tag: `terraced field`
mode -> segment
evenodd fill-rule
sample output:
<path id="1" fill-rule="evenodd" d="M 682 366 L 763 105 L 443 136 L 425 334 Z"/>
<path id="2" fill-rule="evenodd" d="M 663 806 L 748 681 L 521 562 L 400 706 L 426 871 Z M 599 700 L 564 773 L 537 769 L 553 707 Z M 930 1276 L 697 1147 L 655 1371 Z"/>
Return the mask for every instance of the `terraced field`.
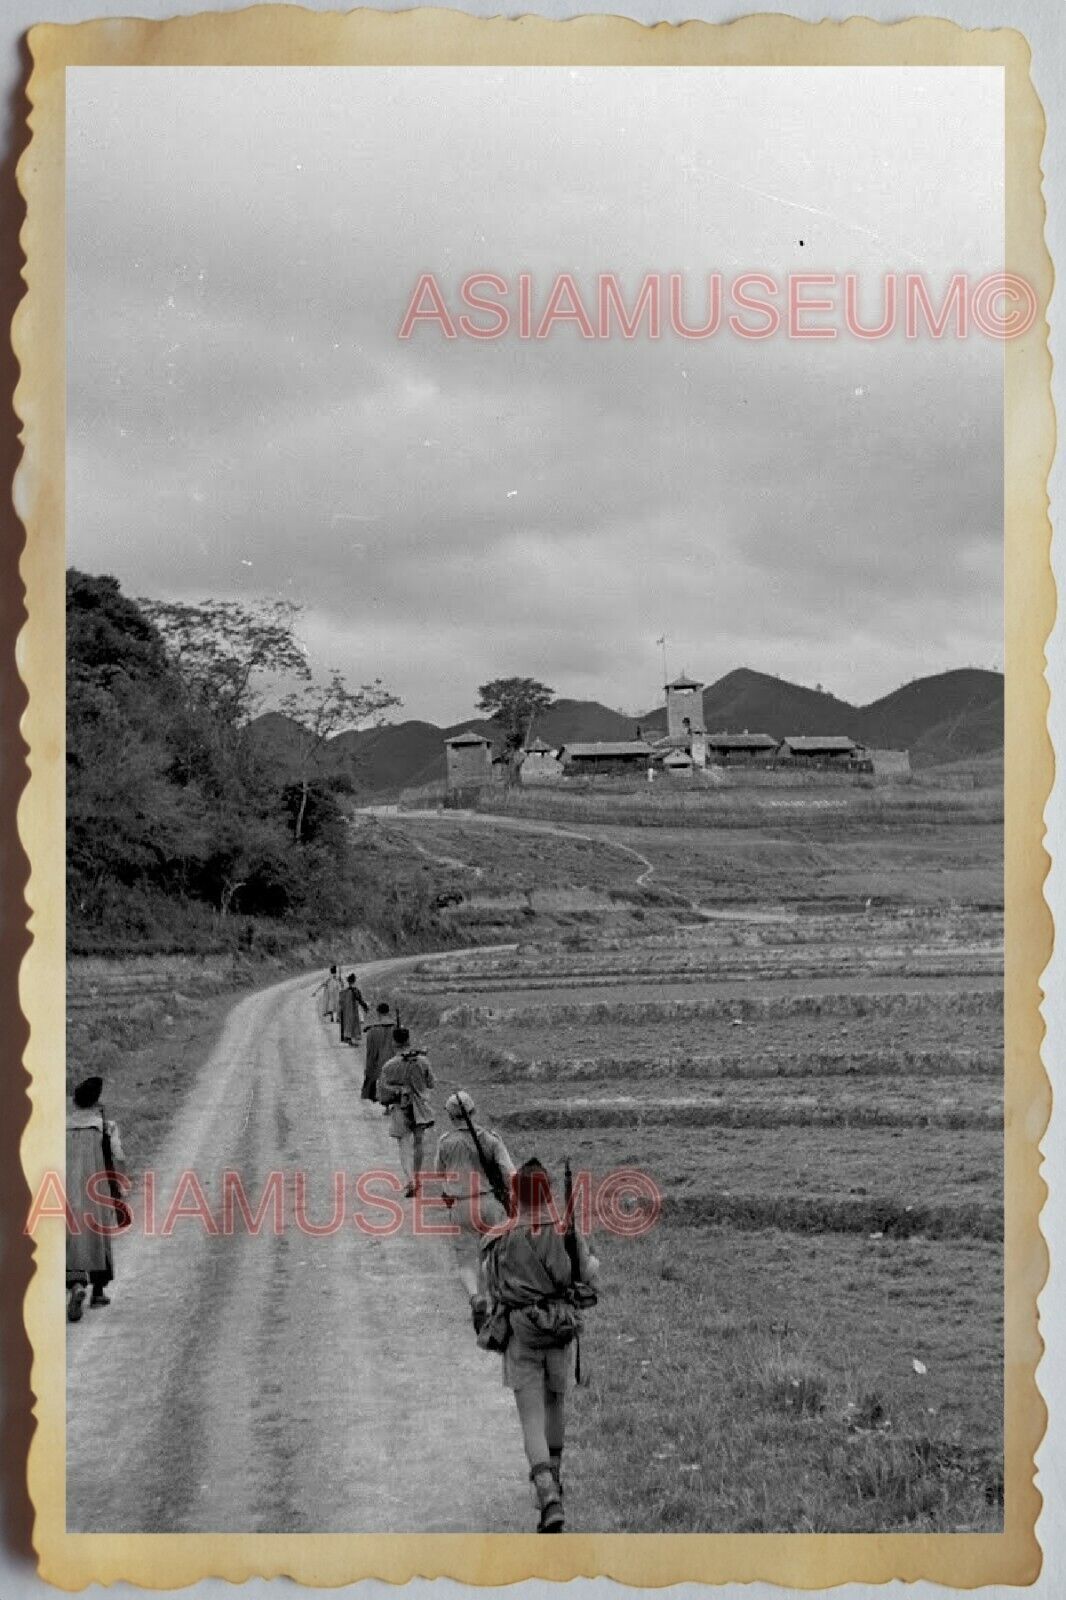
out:
<path id="1" fill-rule="evenodd" d="M 630 1237 L 597 1229 L 606 1289 L 589 1331 L 590 1386 L 576 1402 L 575 1471 L 583 1527 L 611 1530 L 906 1530 L 999 1528 L 1002 1514 L 1002 893 L 998 827 L 945 817 L 894 834 L 881 823 L 832 835 L 826 824 L 722 838 L 721 830 L 617 829 L 582 822 L 589 849 L 562 841 L 571 894 L 596 892 L 610 909 L 570 919 L 537 913 L 535 883 L 531 923 L 512 952 L 482 951 L 414 972 L 402 1004 L 426 1038 L 443 1090 L 465 1083 L 519 1160 L 535 1151 L 557 1174 L 566 1155 L 598 1185 L 621 1168 L 645 1173 L 662 1196 L 661 1212 L 639 1200 Z M 479 895 L 507 894 L 506 852 L 519 876 L 530 870 L 531 847 L 520 835 L 453 818 L 418 835 L 482 872 Z M 642 902 L 621 903 L 639 870 L 618 843 L 631 844 L 654 868 Z"/>

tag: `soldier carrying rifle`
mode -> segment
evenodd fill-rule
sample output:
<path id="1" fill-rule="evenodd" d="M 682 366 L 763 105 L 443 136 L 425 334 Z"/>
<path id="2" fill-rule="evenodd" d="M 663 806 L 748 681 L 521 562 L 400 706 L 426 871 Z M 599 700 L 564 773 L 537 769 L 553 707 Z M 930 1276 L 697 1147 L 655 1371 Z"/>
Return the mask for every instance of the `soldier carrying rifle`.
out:
<path id="1" fill-rule="evenodd" d="M 514 1212 L 508 1229 L 486 1243 L 484 1251 L 485 1275 L 491 1305 L 477 1339 L 482 1348 L 503 1351 L 503 1383 L 514 1391 L 539 1517 L 538 1532 L 561 1533 L 565 1525 L 562 1473 L 566 1396 L 573 1368 L 579 1381 L 580 1341 L 584 1309 L 596 1303 L 599 1263 L 574 1225 L 569 1167 L 567 1163 L 567 1226 L 562 1235 L 555 1224 L 549 1176 L 536 1158 L 522 1164 L 513 1178 Z"/>
<path id="2" fill-rule="evenodd" d="M 377 1100 L 385 1107 L 390 1135 L 398 1141 L 401 1167 L 407 1180 L 405 1195 L 410 1198 L 415 1195 L 422 1170 L 425 1132 L 436 1121 L 427 1096 L 435 1081 L 426 1052 L 420 1047 L 411 1046 L 409 1029 L 397 1025 L 392 1035 L 395 1052 L 382 1067 L 377 1086 Z"/>
<path id="3" fill-rule="evenodd" d="M 448 1097 L 444 1107 L 452 1125 L 441 1134 L 436 1153 L 435 1171 L 447 1179 L 441 1195 L 450 1210 L 450 1219 L 460 1230 L 455 1242 L 460 1277 L 467 1292 L 476 1322 L 483 1288 L 481 1260 L 482 1247 L 489 1232 L 505 1222 L 509 1212 L 511 1183 L 516 1167 L 500 1135 L 475 1122 L 476 1108 L 471 1095 L 463 1088 Z"/>

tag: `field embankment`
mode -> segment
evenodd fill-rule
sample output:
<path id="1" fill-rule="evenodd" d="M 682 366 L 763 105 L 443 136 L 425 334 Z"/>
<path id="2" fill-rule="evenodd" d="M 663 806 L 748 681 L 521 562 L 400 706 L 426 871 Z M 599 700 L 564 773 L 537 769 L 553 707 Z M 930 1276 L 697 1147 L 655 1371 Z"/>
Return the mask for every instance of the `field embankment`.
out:
<path id="1" fill-rule="evenodd" d="M 361 933 L 340 950 L 310 945 L 294 946 L 283 955 L 141 956 L 136 958 L 72 957 L 67 964 L 66 1029 L 68 1087 L 92 1072 L 105 1076 L 104 1099 L 120 1127 L 128 1162 L 134 1172 L 151 1163 L 201 1065 L 211 1051 L 229 1011 L 242 995 L 303 967 L 325 969 L 331 961 L 345 959 L 351 965 L 383 953 L 377 940 Z"/>
<path id="2" fill-rule="evenodd" d="M 994 796 L 961 819 L 950 794 L 947 805 L 885 815 L 704 829 L 580 824 L 584 839 L 491 828 L 488 816 L 409 820 L 427 847 L 479 874 L 440 867 L 463 897 L 449 914 L 455 921 L 523 918 L 526 934 L 517 951 L 468 954 L 412 972 L 403 1001 L 437 1065 L 441 1094 L 463 1083 L 519 1160 L 535 1152 L 558 1177 L 564 1155 L 598 1187 L 623 1170 L 649 1177 L 663 1200 L 658 1216 L 646 1192 L 632 1200 L 630 1237 L 598 1227 L 605 1289 L 585 1346 L 593 1377 L 575 1405 L 574 1476 L 582 1485 L 581 1526 L 626 1531 L 995 1531 L 1002 1520 L 1002 855 Z M 636 846 L 654 869 L 641 890 L 618 842 Z"/>

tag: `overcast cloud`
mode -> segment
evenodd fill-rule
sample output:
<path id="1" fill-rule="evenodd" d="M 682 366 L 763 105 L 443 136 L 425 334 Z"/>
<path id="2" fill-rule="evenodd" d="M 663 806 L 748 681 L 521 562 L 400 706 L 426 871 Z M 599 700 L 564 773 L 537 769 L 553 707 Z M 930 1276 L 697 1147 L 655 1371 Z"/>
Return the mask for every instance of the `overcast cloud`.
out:
<path id="1" fill-rule="evenodd" d="M 73 564 L 118 576 L 128 593 L 170 597 L 286 595 L 304 604 L 303 633 L 316 666 L 387 680 L 410 715 L 451 722 L 473 712 L 478 682 L 508 673 L 536 674 L 562 693 L 639 711 L 655 702 L 662 670 L 656 637 L 668 633 L 672 663 L 710 679 L 743 664 L 866 701 L 925 671 L 1001 663 L 1001 350 L 987 339 L 808 343 L 766 340 L 587 342 L 563 328 L 545 342 L 445 340 L 431 327 L 401 343 L 396 333 L 419 272 L 434 271 L 458 310 L 458 283 L 467 271 L 532 272 L 542 291 L 565 269 L 585 285 L 612 269 L 633 289 L 645 270 L 685 271 L 696 290 L 707 271 L 857 271 L 874 291 L 886 270 L 981 276 L 1002 266 L 1002 110 L 1000 73 L 980 70 L 262 69 L 78 69 L 68 72 L 68 549 Z"/>

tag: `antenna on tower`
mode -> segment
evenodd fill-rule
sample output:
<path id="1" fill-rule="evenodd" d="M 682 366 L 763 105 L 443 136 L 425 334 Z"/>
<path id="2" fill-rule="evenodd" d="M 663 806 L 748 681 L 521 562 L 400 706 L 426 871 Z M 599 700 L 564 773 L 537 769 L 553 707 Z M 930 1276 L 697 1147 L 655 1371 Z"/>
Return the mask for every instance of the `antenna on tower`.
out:
<path id="1" fill-rule="evenodd" d="M 667 645 L 668 641 L 665 634 L 655 641 L 662 649 L 663 671 L 663 680 L 664 686 L 669 680 L 668 668 L 667 661 Z"/>

